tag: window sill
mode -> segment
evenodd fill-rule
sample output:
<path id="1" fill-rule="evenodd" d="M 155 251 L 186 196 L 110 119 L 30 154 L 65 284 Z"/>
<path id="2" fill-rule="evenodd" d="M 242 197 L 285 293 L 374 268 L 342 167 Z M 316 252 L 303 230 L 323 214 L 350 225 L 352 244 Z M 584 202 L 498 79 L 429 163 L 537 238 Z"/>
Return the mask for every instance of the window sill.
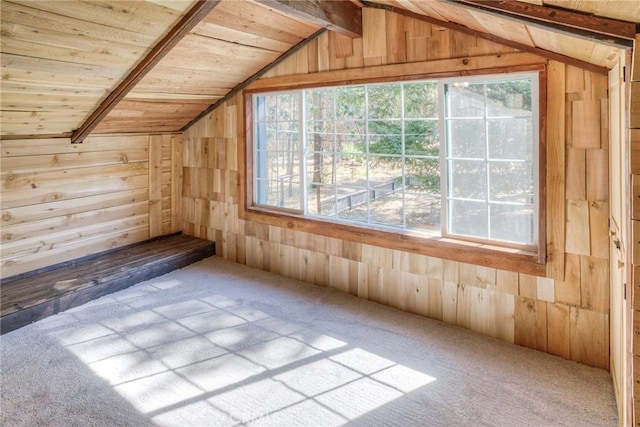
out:
<path id="1" fill-rule="evenodd" d="M 260 223 L 318 235 L 397 250 L 415 253 L 428 256 L 538 276 L 546 276 L 546 265 L 539 262 L 537 253 L 486 244 L 470 242 L 447 237 L 431 236 L 411 231 L 396 232 L 320 220 L 260 207 L 251 207 L 240 211 L 242 219 Z"/>

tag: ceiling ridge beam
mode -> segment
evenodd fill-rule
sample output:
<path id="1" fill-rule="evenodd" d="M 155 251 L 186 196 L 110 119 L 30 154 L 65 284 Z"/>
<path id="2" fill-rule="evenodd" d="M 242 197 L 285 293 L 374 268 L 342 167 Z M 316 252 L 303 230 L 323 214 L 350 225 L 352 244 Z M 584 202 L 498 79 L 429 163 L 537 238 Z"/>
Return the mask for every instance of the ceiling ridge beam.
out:
<path id="1" fill-rule="evenodd" d="M 357 38 L 362 37 L 362 15 L 361 8 L 351 1 L 319 0 L 255 0 L 260 4 L 290 16 L 295 17 L 353 38 Z"/>
<path id="2" fill-rule="evenodd" d="M 232 89 L 223 97 L 207 108 L 192 120 L 180 129 L 180 132 L 184 132 L 198 121 L 227 101 L 235 96 L 253 82 L 261 77 L 269 71 L 294 54 L 299 50 L 314 40 L 327 31 L 327 29 L 323 28 L 295 45 L 275 60 L 257 72 L 241 83 L 237 85 Z"/>
<path id="3" fill-rule="evenodd" d="M 609 69 L 605 67 L 594 64 L 554 52 L 520 43 L 487 33 L 475 30 L 460 24 L 436 19 L 429 16 L 423 15 L 398 7 L 367 1 L 362 1 L 365 7 L 379 8 L 397 13 L 412 18 L 445 28 L 478 37 L 523 51 L 535 54 L 545 58 L 571 65 L 604 75 L 608 75 Z"/>
<path id="4" fill-rule="evenodd" d="M 589 40 L 624 48 L 631 48 L 636 32 L 636 24 L 632 22 L 597 16 L 552 6 L 543 6 L 512 0 L 440 0 L 446 3 L 508 19 L 527 25 L 536 26 L 551 31 L 563 33 Z"/>
<path id="5" fill-rule="evenodd" d="M 178 43 L 210 12 L 219 4 L 221 0 L 199 0 L 182 18 L 154 47 L 147 55 L 129 74 L 103 101 L 84 122 L 81 126 L 72 133 L 71 138 L 72 143 L 82 142 L 109 113 L 158 62 Z"/>

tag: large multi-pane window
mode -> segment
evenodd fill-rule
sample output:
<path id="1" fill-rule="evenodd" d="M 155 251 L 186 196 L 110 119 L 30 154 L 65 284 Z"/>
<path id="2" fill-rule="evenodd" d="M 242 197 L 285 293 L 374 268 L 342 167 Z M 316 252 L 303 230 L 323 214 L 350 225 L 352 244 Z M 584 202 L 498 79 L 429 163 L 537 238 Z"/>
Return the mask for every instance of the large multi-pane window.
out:
<path id="1" fill-rule="evenodd" d="M 537 155 L 538 143 L 537 74 L 518 74 L 462 79 L 324 87 L 254 95 L 254 205 L 286 210 L 307 216 L 374 227 L 413 230 L 480 241 L 499 242 L 511 246 L 535 249 L 537 244 L 538 192 L 537 186 L 538 166 Z"/>

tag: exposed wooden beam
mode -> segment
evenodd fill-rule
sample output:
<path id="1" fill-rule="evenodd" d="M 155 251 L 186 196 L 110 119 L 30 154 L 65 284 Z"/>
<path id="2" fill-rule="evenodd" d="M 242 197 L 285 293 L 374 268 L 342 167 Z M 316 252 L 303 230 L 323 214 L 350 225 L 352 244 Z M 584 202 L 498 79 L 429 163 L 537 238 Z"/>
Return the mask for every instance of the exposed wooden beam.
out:
<path id="1" fill-rule="evenodd" d="M 149 53 L 117 87 L 107 97 L 80 127 L 72 133 L 71 140 L 72 143 L 82 142 L 93 130 L 144 76 L 192 29 L 210 12 L 220 3 L 220 0 L 199 0 L 185 15 L 158 43 Z"/>
<path id="2" fill-rule="evenodd" d="M 253 82 L 295 53 L 300 49 L 317 38 L 322 34 L 327 31 L 324 27 L 318 31 L 291 48 L 273 62 L 269 64 L 244 81 L 233 88 L 222 98 L 217 101 L 180 129 L 181 133 L 185 131 L 194 124 L 228 100 L 235 96 Z"/>
<path id="3" fill-rule="evenodd" d="M 257 2 L 286 14 L 300 18 L 304 20 L 354 38 L 362 37 L 362 15 L 361 8 L 356 4 L 350 1 L 312 0 L 257 0 Z"/>
<path id="4" fill-rule="evenodd" d="M 601 66 L 554 52 L 532 46 L 527 45 L 497 36 L 472 29 L 463 25 L 447 21 L 443 21 L 424 15 L 415 13 L 402 8 L 385 5 L 369 1 L 363 1 L 364 7 L 372 7 L 385 9 L 402 15 L 433 24 L 438 26 L 478 37 L 497 43 L 512 47 L 521 51 L 533 53 L 542 57 L 578 67 L 587 70 L 601 74 L 608 75 L 609 69 Z"/>
<path id="5" fill-rule="evenodd" d="M 552 31 L 559 32 L 586 39 L 625 48 L 630 48 L 635 37 L 636 29 L 636 23 L 591 15 L 550 6 L 543 6 L 512 0 L 441 0 L 447 3 L 508 19 L 527 25 L 537 26 Z"/>

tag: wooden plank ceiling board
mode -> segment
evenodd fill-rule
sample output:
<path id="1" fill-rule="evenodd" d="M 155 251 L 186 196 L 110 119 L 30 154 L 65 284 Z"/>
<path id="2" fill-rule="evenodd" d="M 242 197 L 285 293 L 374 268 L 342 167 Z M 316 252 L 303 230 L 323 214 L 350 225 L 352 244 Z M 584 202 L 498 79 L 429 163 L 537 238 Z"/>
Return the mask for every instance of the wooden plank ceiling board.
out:
<path id="1" fill-rule="evenodd" d="M 140 80 L 170 52 L 203 18 L 219 4 L 220 0 L 198 0 L 196 4 L 183 16 L 179 22 L 168 31 L 165 35 L 153 48 L 103 101 L 71 136 L 71 143 L 82 142 L 109 113 L 134 87 Z"/>
<path id="2" fill-rule="evenodd" d="M 365 5 L 375 6 L 377 4 L 407 10 L 430 18 L 449 23 L 455 23 L 479 32 L 496 36 L 509 41 L 555 53 L 603 68 L 611 68 L 621 49 L 608 44 L 571 35 L 568 27 L 566 34 L 557 29 L 545 28 L 535 25 L 530 25 L 493 14 L 455 4 L 451 0 L 427 2 L 420 0 L 382 0 L 374 2 L 365 2 Z M 636 2 L 614 1 L 596 1 L 592 2 L 581 0 L 570 1 L 564 0 L 558 0 L 557 2 L 543 1 L 545 5 L 572 8 L 579 12 L 590 13 L 597 9 L 600 16 L 640 23 L 640 3 Z M 614 11 L 619 6 L 628 12 L 627 16 L 622 17 Z M 540 5 L 540 1 L 530 1 L 529 3 Z"/>
<path id="3" fill-rule="evenodd" d="M 2 0 L 0 61 L 2 67 L 1 98 L 0 102 L 1 134 L 3 138 L 14 136 L 68 135 L 82 123 L 155 44 L 193 5 L 195 1 L 105 1 L 101 0 L 77 1 L 54 1 Z"/>
<path id="4" fill-rule="evenodd" d="M 483 3 L 473 0 L 381 0 L 374 2 L 352 0 L 341 4 L 311 0 L 297 3 L 289 0 L 221 0 L 210 12 L 203 7 L 198 14 L 194 12 L 198 0 L 0 0 L 2 7 L 0 48 L 2 72 L 0 111 L 1 126 L 0 135 L 3 139 L 71 135 L 72 141 L 81 141 L 87 133 L 177 132 L 244 82 L 324 27 L 334 28 L 345 34 L 355 35 L 362 25 L 359 6 L 384 7 L 423 16 L 442 29 L 479 33 L 481 37 L 553 59 L 585 66 L 601 73 L 612 67 L 620 52 L 619 47 L 569 34 L 569 26 L 564 27 L 566 32 L 483 10 Z M 532 5 L 562 8 L 566 11 L 640 23 L 640 2 L 617 0 L 526 0 Z M 146 61 L 186 19 L 179 40 L 168 53 L 146 65 Z M 503 7 L 520 7 L 519 3 L 507 1 Z M 144 72 L 129 82 L 140 67 Z M 452 45 L 461 55 L 465 48 Z M 125 90 L 117 90 L 127 83 Z"/>
<path id="5" fill-rule="evenodd" d="M 640 2 L 633 0 L 544 0 L 540 2 L 546 6 L 553 6 L 561 8 L 609 18 L 632 22 L 640 23 Z"/>
<path id="6" fill-rule="evenodd" d="M 233 88 L 275 60 L 292 47 L 318 30 L 319 26 L 306 23 L 260 4 L 247 1 L 224 0 L 211 12 L 161 60 L 107 116 L 95 129 L 93 133 L 178 131 L 200 113 L 220 99 Z"/>

